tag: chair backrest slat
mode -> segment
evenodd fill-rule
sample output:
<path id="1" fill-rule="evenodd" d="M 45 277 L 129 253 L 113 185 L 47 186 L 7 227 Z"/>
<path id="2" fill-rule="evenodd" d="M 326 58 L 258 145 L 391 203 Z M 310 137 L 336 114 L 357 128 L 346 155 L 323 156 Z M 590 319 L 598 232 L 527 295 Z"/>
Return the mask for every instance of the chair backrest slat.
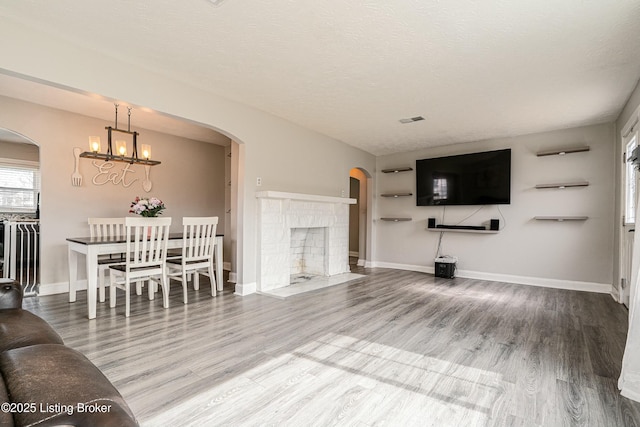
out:
<path id="1" fill-rule="evenodd" d="M 182 255 L 184 262 L 194 261 L 198 261 L 211 258 L 213 254 L 218 217 L 183 217 L 183 251 Z"/>
<path id="2" fill-rule="evenodd" d="M 167 247 L 169 235 L 169 228 L 171 224 L 171 218 L 163 218 L 125 217 L 127 259 L 126 264 L 127 270 L 138 267 L 146 267 L 160 265 L 164 265 L 166 258 Z"/>
<path id="3" fill-rule="evenodd" d="M 125 228 L 125 218 L 103 218 L 93 217 L 88 219 L 90 237 L 95 238 L 112 238 L 116 239 L 125 237 L 126 233 Z"/>

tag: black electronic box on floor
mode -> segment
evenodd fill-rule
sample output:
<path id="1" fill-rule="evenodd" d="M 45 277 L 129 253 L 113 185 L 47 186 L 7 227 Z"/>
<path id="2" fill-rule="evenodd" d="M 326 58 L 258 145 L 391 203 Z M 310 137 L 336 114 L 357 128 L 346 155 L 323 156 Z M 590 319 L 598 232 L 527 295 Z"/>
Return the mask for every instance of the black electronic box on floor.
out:
<path id="1" fill-rule="evenodd" d="M 457 259 L 454 257 L 439 257 L 435 259 L 435 276 L 437 277 L 451 279 L 455 277 L 456 265 Z"/>

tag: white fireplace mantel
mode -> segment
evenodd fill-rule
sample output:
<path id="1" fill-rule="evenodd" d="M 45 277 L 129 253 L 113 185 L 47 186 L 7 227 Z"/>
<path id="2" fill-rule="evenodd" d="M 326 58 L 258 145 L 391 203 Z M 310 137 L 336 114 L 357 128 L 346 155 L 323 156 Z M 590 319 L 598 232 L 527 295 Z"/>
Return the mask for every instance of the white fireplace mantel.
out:
<path id="1" fill-rule="evenodd" d="M 318 195 L 270 191 L 263 191 L 255 194 L 258 201 L 258 277 L 257 290 L 262 293 L 290 285 L 291 263 L 291 248 L 292 230 L 302 228 L 324 228 L 322 260 L 314 261 L 323 266 L 323 275 L 327 277 L 349 272 L 348 256 L 349 220 L 349 205 L 358 203 L 356 199 Z"/>
<path id="2" fill-rule="evenodd" d="M 272 191 L 264 191 L 255 193 L 257 198 L 284 199 L 319 202 L 330 203 L 334 203 L 357 204 L 357 199 L 338 197 L 295 193 Z"/>

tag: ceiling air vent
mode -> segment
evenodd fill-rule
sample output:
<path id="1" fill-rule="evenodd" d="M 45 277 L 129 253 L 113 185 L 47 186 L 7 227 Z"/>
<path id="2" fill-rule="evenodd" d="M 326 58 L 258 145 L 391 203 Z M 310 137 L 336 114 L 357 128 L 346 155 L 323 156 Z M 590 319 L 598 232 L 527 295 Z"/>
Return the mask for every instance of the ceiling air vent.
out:
<path id="1" fill-rule="evenodd" d="M 407 118 L 403 119 L 399 119 L 400 123 L 404 124 L 411 123 L 419 121 L 425 120 L 424 117 L 420 116 L 416 116 L 416 117 Z"/>

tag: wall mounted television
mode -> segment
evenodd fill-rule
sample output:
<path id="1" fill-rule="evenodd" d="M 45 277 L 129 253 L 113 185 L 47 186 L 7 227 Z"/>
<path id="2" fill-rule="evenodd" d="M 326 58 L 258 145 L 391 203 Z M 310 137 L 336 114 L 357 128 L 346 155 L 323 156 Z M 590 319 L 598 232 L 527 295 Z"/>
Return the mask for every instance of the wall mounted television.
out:
<path id="1" fill-rule="evenodd" d="M 510 204 L 511 160 L 511 148 L 501 150 L 442 157 L 416 160 L 416 206 L 469 205 Z"/>

